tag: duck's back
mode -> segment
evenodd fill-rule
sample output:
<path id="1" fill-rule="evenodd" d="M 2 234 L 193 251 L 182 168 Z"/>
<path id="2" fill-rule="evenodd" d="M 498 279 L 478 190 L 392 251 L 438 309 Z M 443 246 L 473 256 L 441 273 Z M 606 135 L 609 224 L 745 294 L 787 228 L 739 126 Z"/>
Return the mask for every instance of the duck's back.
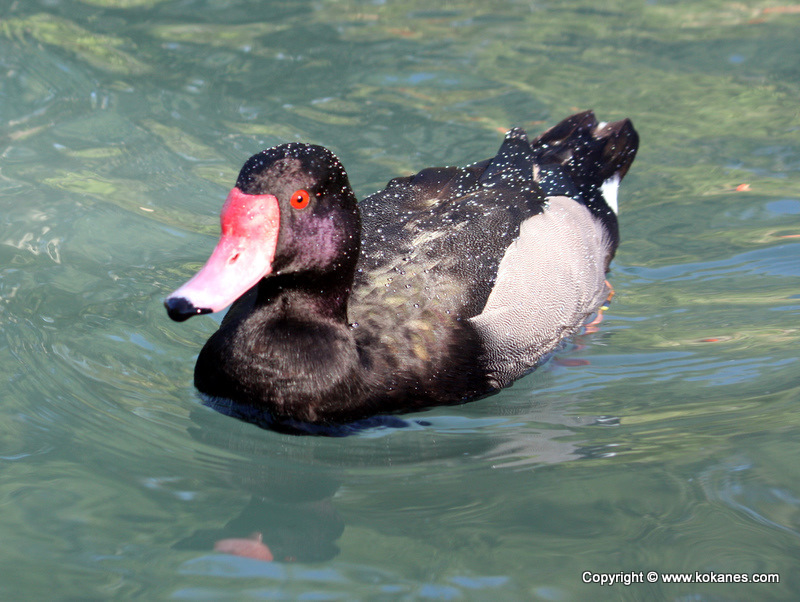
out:
<path id="1" fill-rule="evenodd" d="M 431 168 L 409 177 L 392 180 L 384 190 L 362 201 L 362 249 L 349 308 L 350 319 L 363 329 L 364 343 L 393 357 L 384 370 L 426 377 L 440 398 L 444 387 L 453 392 L 453 401 L 502 387 L 533 367 L 583 324 L 608 296 L 604 275 L 618 243 L 615 207 L 608 202 L 635 156 L 637 137 L 629 121 L 598 125 L 591 111 L 571 117 L 530 143 L 522 129 L 511 130 L 494 158 L 463 168 Z"/>
<path id="2" fill-rule="evenodd" d="M 402 298 L 424 301 L 434 297 L 438 306 L 464 318 L 472 317 L 481 311 L 491 291 L 500 261 L 509 245 L 518 237 L 520 224 L 530 217 L 542 213 L 546 201 L 532 174 L 533 154 L 528 143 L 517 136 L 508 135 L 495 158 L 463 168 L 430 168 L 411 176 L 392 180 L 384 190 L 369 197 L 360 203 L 362 219 L 362 249 L 356 279 L 355 297 L 376 291 L 395 293 Z"/>

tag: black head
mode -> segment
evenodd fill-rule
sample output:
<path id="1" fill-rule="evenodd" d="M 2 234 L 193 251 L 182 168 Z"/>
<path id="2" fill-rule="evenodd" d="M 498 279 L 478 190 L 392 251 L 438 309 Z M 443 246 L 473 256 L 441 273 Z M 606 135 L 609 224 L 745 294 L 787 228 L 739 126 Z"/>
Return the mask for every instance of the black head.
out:
<path id="1" fill-rule="evenodd" d="M 360 221 L 357 203 L 344 169 L 335 155 L 323 147 L 306 144 L 290 143 L 268 149 L 251 157 L 245 164 L 221 212 L 221 238 L 206 265 L 189 281 L 165 300 L 170 317 L 178 320 L 223 309 L 260 282 L 278 277 L 291 280 L 291 286 L 330 292 L 336 299 L 334 305 L 343 311 L 346 294 L 351 285 L 360 246 Z"/>
<path id="2" fill-rule="evenodd" d="M 305 273 L 309 276 L 340 271 L 344 265 L 354 265 L 358 255 L 360 239 L 360 220 L 356 200 L 344 168 L 336 156 L 324 147 L 302 143 L 289 143 L 265 150 L 248 159 L 239 174 L 236 186 L 244 193 L 250 195 L 272 195 L 277 198 L 280 209 L 280 229 L 273 266 L 273 274 Z"/>

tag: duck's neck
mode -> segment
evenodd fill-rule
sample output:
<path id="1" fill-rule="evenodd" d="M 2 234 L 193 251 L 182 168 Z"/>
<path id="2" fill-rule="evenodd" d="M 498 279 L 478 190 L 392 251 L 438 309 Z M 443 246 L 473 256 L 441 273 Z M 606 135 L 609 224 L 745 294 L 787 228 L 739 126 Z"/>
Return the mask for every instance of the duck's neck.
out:
<path id="1" fill-rule="evenodd" d="M 256 307 L 271 314 L 275 320 L 285 319 L 305 321 L 319 319 L 347 324 L 347 306 L 353 281 L 352 276 L 344 273 L 333 272 L 329 274 L 312 276 L 293 274 L 278 275 L 264 280 L 259 284 L 256 301 Z"/>

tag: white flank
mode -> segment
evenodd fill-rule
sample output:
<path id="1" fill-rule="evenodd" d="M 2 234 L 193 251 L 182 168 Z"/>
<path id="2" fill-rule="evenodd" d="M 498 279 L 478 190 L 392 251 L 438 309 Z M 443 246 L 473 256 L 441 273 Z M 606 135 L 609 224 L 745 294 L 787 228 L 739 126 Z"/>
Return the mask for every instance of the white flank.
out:
<path id="1" fill-rule="evenodd" d="M 504 386 L 525 373 L 545 355 L 555 349 L 563 338 L 575 332 L 585 320 L 608 296 L 605 284 L 605 267 L 610 254 L 610 245 L 605 228 L 584 205 L 568 197 L 549 197 L 548 208 L 520 223 L 519 237 L 509 245 L 498 266 L 495 282 L 481 313 L 469 319 L 483 341 L 488 354 L 484 358 L 493 386 Z"/>

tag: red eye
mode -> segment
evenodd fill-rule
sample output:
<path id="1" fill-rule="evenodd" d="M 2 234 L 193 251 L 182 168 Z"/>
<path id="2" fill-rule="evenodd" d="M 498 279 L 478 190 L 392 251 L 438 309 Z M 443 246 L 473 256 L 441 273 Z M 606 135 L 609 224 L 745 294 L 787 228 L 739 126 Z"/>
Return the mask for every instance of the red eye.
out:
<path id="1" fill-rule="evenodd" d="M 296 209 L 303 209 L 307 207 L 310 201 L 310 196 L 308 192 L 303 189 L 299 189 L 291 196 L 290 202 L 291 206 Z"/>

